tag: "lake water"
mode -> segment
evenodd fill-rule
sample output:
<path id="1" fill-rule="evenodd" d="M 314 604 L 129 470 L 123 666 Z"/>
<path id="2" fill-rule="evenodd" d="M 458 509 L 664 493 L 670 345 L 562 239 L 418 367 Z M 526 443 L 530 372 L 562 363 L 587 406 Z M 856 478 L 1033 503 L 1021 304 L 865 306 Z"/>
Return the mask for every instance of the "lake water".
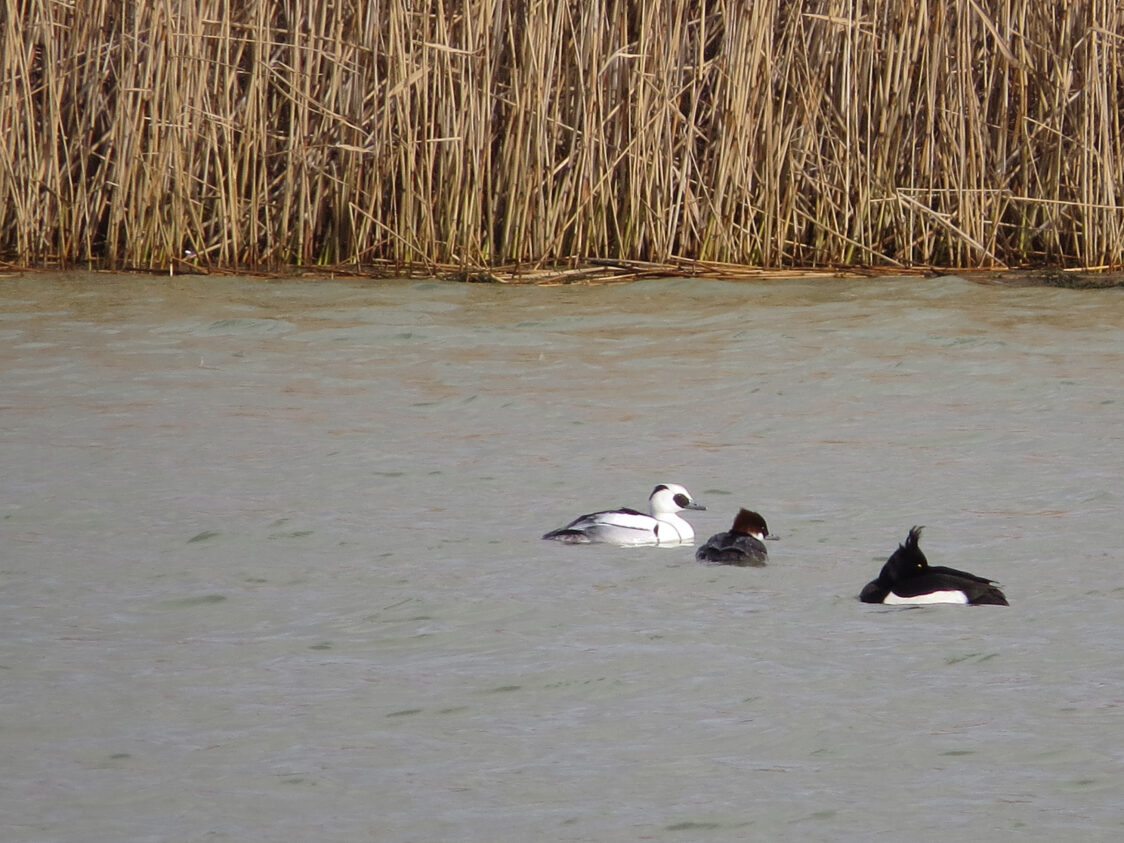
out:
<path id="1" fill-rule="evenodd" d="M 1124 832 L 1124 435 L 1124 291 L 996 287 L 955 278 L 728 282 L 670 279 L 600 287 L 509 287 L 435 283 L 143 277 L 75 273 L 0 277 L 0 822 L 6 841 L 348 841 L 1117 840 Z M 682 482 L 709 509 L 685 514 L 702 538 L 728 527 L 739 505 L 760 510 L 776 535 L 765 569 L 698 566 L 691 548 L 567 547 L 538 537 L 585 511 L 643 505 L 657 482 Z M 856 595 L 915 523 L 930 560 L 1000 580 L 1012 607 L 887 608 L 860 604 Z"/>

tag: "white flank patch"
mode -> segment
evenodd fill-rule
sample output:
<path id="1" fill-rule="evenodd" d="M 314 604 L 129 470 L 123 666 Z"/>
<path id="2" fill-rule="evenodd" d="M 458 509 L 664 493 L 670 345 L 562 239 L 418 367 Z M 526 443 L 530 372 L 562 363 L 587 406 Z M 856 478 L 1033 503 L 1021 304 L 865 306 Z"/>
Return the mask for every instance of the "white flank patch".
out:
<path id="1" fill-rule="evenodd" d="M 957 590 L 939 591 L 911 597 L 902 597 L 891 591 L 882 602 L 888 605 L 915 605 L 938 604 L 968 604 L 968 597 L 964 592 Z"/>

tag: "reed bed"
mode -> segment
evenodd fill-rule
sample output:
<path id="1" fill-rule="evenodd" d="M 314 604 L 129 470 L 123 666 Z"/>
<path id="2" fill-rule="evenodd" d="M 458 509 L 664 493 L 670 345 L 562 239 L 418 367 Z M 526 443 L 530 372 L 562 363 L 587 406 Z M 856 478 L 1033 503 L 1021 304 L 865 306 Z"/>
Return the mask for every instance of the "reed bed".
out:
<path id="1" fill-rule="evenodd" d="M 771 267 L 877 266 L 1116 266 L 1122 264 L 1122 9 L 1114 0 L 271 0 L 10 0 L 0 8 L 0 258 L 19 265 L 92 263 L 117 268 L 335 266 L 424 270 L 440 266 L 529 268 L 601 258 L 669 264 L 684 261 Z"/>

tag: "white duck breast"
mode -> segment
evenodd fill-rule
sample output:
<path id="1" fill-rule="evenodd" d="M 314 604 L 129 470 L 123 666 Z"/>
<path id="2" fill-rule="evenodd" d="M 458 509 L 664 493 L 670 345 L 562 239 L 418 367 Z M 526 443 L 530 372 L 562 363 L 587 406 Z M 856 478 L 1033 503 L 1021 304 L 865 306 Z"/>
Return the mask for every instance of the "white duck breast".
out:
<path id="1" fill-rule="evenodd" d="M 677 484 L 662 484 L 655 487 L 649 498 L 650 515 L 628 508 L 596 512 L 581 516 L 562 528 L 547 533 L 541 538 L 569 543 L 606 543 L 620 545 L 655 545 L 680 544 L 694 540 L 694 531 L 690 524 L 676 513 L 684 509 L 705 510 L 704 506 L 694 501 L 687 489 Z"/>
<path id="2" fill-rule="evenodd" d="M 957 590 L 953 591 L 935 591 L 908 597 L 903 597 L 891 591 L 883 598 L 882 602 L 887 605 L 920 605 L 953 604 L 967 605 L 969 601 L 967 595 L 962 591 Z"/>

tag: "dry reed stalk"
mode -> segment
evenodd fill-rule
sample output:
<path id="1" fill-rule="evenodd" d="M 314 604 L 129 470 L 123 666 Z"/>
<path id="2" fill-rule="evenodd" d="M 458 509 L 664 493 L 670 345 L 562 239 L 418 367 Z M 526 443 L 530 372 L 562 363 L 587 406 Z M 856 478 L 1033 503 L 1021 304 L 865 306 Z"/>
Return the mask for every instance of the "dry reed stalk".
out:
<path id="1" fill-rule="evenodd" d="M 178 267 L 190 249 L 201 264 L 219 266 L 329 265 L 531 267 L 598 256 L 668 265 L 680 259 L 772 266 L 860 264 L 965 266 L 1043 263 L 1114 266 L 1124 262 L 1122 80 L 1124 13 L 1116 0 L 604 0 L 552 3 L 539 0 L 244 0 L 85 0 L 12 0 L 0 9 L 0 256 L 21 263 L 96 261 L 109 266 Z"/>

